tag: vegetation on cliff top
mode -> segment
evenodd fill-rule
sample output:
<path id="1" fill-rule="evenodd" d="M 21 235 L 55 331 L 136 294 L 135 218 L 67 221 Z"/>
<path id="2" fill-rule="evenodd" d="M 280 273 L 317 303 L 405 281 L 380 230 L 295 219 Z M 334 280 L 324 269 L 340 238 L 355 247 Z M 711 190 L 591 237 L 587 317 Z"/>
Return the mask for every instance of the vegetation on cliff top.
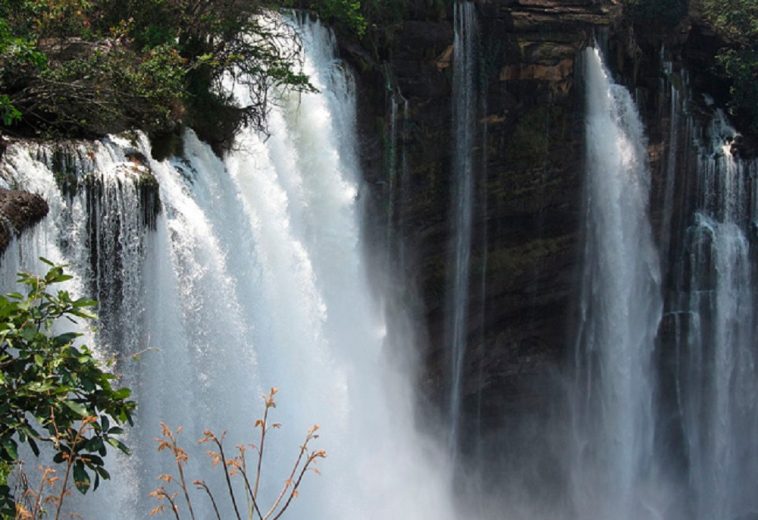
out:
<path id="1" fill-rule="evenodd" d="M 726 44 L 715 54 L 714 72 L 730 84 L 729 110 L 741 122 L 744 128 L 754 133 L 758 133 L 758 3 L 754 0 L 701 0 L 699 4 L 702 11 L 703 20 L 719 37 Z M 650 24 L 662 31 L 679 23 L 688 14 L 689 0 L 624 0 L 625 8 L 635 22 L 642 24 Z"/>
<path id="2" fill-rule="evenodd" d="M 129 128 L 139 128 L 151 132 L 169 132 L 182 123 L 190 125 L 212 144 L 229 138 L 241 124 L 249 124 L 264 130 L 271 86 L 305 90 L 312 88 L 301 70 L 295 30 L 277 18 L 258 16 L 266 9 L 277 5 L 259 0 L 0 0 L 0 117 L 7 130 L 21 133 L 94 136 Z M 221 83 L 229 79 L 244 86 L 248 94 L 242 106 Z"/>
<path id="3" fill-rule="evenodd" d="M 731 82 L 731 110 L 746 120 L 752 132 L 758 133 L 758 3 L 754 0 L 703 0 L 703 13 L 706 21 L 730 44 L 716 55 L 720 72 Z"/>

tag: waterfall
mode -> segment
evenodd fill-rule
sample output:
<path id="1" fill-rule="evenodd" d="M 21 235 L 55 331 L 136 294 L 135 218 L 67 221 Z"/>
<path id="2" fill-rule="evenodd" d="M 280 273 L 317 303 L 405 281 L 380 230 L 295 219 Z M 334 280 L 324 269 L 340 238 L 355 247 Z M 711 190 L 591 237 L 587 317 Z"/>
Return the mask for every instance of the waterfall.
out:
<path id="1" fill-rule="evenodd" d="M 410 195 L 407 151 L 405 141 L 409 117 L 409 103 L 398 90 L 390 76 L 391 72 L 387 71 L 387 89 L 389 93 L 388 127 L 385 131 L 385 140 L 386 144 L 384 161 L 387 179 L 386 184 L 386 244 L 387 264 L 395 267 L 401 274 L 405 273 L 407 254 L 404 233 L 405 229 L 404 212 L 408 205 L 408 199 Z"/>
<path id="2" fill-rule="evenodd" d="M 451 359 L 450 402 L 450 426 L 449 445 L 453 450 L 458 446 L 464 375 L 463 370 L 466 351 L 469 309 L 470 264 L 474 197 L 474 152 L 477 106 L 476 81 L 476 60 L 477 28 L 475 3 L 464 0 L 455 2 L 454 11 L 453 101 L 453 134 L 454 138 L 453 165 L 454 182 L 453 186 L 452 239 L 450 287 L 448 291 L 447 313 L 448 339 Z"/>
<path id="3" fill-rule="evenodd" d="M 76 275 L 73 292 L 100 297 L 100 323 L 91 338 L 102 356 L 119 354 L 118 368 L 138 400 L 137 424 L 127 438 L 135 453 L 129 458 L 109 456 L 108 467 L 114 478 L 93 495 L 70 503 L 86 518 L 143 518 L 154 504 L 146 495 L 160 484 L 156 476 L 171 471 L 174 462 L 154 449 L 160 421 L 184 427 L 183 444 L 189 451 L 188 478 L 205 478 L 213 487 L 224 484 L 218 469 L 213 471 L 203 449 L 194 444 L 205 428 L 227 433 L 226 446 L 257 442 L 253 425 L 261 410 L 260 396 L 272 385 L 280 388 L 274 420 L 283 426 L 269 435 L 261 500 L 270 503 L 287 475 L 306 430 L 315 422 L 321 425 L 318 445 L 330 454 L 320 467 L 322 476 L 309 475 L 288 514 L 290 518 L 328 519 L 383 518 L 445 519 L 453 518 L 446 455 L 415 430 L 411 364 L 404 356 L 414 346 L 397 343 L 396 323 L 380 309 L 384 295 L 372 293 L 362 232 L 360 195 L 362 187 L 356 147 L 355 88 L 348 68 L 336 58 L 334 35 L 315 20 L 298 21 L 303 40 L 305 71 L 321 94 L 285 94 L 270 116 L 270 139 L 242 129 L 233 150 L 222 161 L 190 131 L 184 137 L 184 155 L 162 162 L 150 158 L 150 141 L 142 134 L 70 145 L 66 157 L 73 158 L 64 172 L 79 184 L 70 194 L 59 188 L 61 172 L 52 145 L 17 142 L 9 147 L 0 166 L 0 177 L 15 185 L 44 194 L 51 207 L 50 216 L 30 235 L 15 242 L 2 258 L 3 289 L 9 285 L 17 268 L 41 270 L 31 259 L 40 254 L 67 264 Z M 145 181 L 159 185 L 160 211 L 146 211 Z M 208 504 L 195 495 L 195 511 L 202 519 L 212 515 Z M 231 504 L 221 502 L 224 518 L 230 517 Z M 245 92 L 234 90 L 242 102 Z"/>
<path id="4" fill-rule="evenodd" d="M 652 355 L 662 308 L 658 254 L 654 246 L 648 216 L 650 175 L 647 164 L 644 132 L 634 103 L 627 89 L 613 83 L 598 50 L 589 48 L 583 54 L 587 105 L 586 126 L 585 237 L 579 331 L 576 350 L 574 408 L 576 458 L 572 467 L 571 486 L 578 518 L 599 519 L 627 519 L 652 518 L 641 492 L 642 484 L 651 470 L 654 432 L 653 395 L 655 384 Z"/>
<path id="5" fill-rule="evenodd" d="M 695 186 L 695 202 L 683 238 L 683 257 L 679 270 L 673 310 L 680 317 L 677 337 L 678 365 L 678 386 L 686 457 L 694 513 L 691 517 L 703 520 L 715 518 L 734 519 L 758 513 L 758 501 L 747 484 L 758 479 L 758 407 L 754 399 L 758 391 L 758 372 L 754 338 L 758 322 L 756 312 L 754 232 L 757 220 L 755 179 L 758 174 L 758 162 L 743 160 L 733 154 L 732 145 L 738 134 L 728 125 L 722 111 L 716 111 L 710 126 L 695 142 L 696 159 L 692 173 Z"/>

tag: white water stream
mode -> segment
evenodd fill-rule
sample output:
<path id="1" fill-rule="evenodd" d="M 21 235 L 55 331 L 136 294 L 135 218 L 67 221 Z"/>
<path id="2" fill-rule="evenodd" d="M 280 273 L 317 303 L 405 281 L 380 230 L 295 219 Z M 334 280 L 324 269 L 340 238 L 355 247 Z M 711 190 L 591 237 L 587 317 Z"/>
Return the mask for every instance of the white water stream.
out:
<path id="1" fill-rule="evenodd" d="M 758 388 L 758 374 L 755 335 L 758 318 L 756 314 L 754 231 L 758 217 L 756 213 L 758 162 L 742 160 L 733 154 L 731 146 L 737 134 L 727 123 L 723 113 L 719 110 L 697 149 L 696 176 L 696 211 L 689 224 L 684 240 L 687 254 L 680 277 L 682 284 L 674 307 L 685 332 L 678 339 L 679 364 L 678 397 L 681 411 L 694 518 L 701 520 L 716 518 L 732 519 L 753 518 L 758 512 L 758 500 L 749 483 L 758 479 Z"/>
<path id="2" fill-rule="evenodd" d="M 388 363 L 388 350 L 395 361 L 413 349 L 411 336 L 404 345 L 387 343 L 392 320 L 377 303 L 384 296 L 371 293 L 367 271 L 361 234 L 360 175 L 355 142 L 355 93 L 350 74 L 336 58 L 332 33 L 314 21 L 301 24 L 305 54 L 305 71 L 322 94 L 289 95 L 271 115 L 269 140 L 245 130 L 238 136 L 236 149 L 222 161 L 190 132 L 185 136 L 185 157 L 147 164 L 160 185 L 161 211 L 151 232 L 144 225 L 139 193 L 129 178 L 141 168 L 127 157 L 131 148 L 149 157 L 150 144 L 144 136 L 71 146 L 72 168 L 80 176 L 96 171 L 104 194 L 88 207 L 85 191 L 69 199 L 57 189 L 48 146 L 19 143 L 10 147 L 2 165 L 2 177 L 26 189 L 42 193 L 51 204 L 50 216 L 32 234 L 14 244 L 1 260 L 5 286 L 18 268 L 41 270 L 32 259 L 38 255 L 69 263 L 77 275 L 77 292 L 113 296 L 101 303 L 101 328 L 95 336 L 101 352 L 118 354 L 126 382 L 134 388 L 139 405 L 136 426 L 128 436 L 135 455 L 109 460 L 114 479 L 88 499 L 74 502 L 86 518 L 111 519 L 143 518 L 153 504 L 146 494 L 158 485 L 157 475 L 172 468 L 170 457 L 154 452 L 160 421 L 186 428 L 183 440 L 191 455 L 188 478 L 205 478 L 217 488 L 226 519 L 232 510 L 223 493 L 218 469 L 212 470 L 203 447 L 192 447 L 205 428 L 228 432 L 226 446 L 258 441 L 252 426 L 262 407 L 260 396 L 272 385 L 281 388 L 273 419 L 283 427 L 271 433 L 264 473 L 263 502 L 270 502 L 285 479 L 308 426 L 319 422 L 322 436 L 315 445 L 328 451 L 329 457 L 320 464 L 322 476 L 308 475 L 289 517 L 315 519 L 399 518 L 452 519 L 446 456 L 415 430 L 409 363 Z M 194 510 L 204 519 L 211 511 L 198 494 Z M 90 261 L 94 250 L 100 261 Z"/>
<path id="3" fill-rule="evenodd" d="M 470 267 L 474 197 L 474 152 L 477 106 L 476 83 L 477 79 L 476 56 L 477 23 L 475 3 L 465 0 L 455 1 L 454 10 L 454 24 L 455 30 L 453 64 L 453 135 L 455 139 L 453 157 L 453 193 L 451 239 L 451 270 L 447 301 L 447 339 L 451 355 L 450 406 L 450 424 L 449 445 L 451 450 L 456 451 L 459 442 L 464 374 L 463 370 L 466 351 L 469 309 Z"/>
<path id="4" fill-rule="evenodd" d="M 598 50 L 589 48 L 583 54 L 587 105 L 586 122 L 587 134 L 585 196 L 585 246 L 580 331 L 576 352 L 576 373 L 574 403 L 575 458 L 571 470 L 571 492 L 577 518 L 602 520 L 655 518 L 645 497 L 644 484 L 652 469 L 654 422 L 653 394 L 655 387 L 652 355 L 662 309 L 658 255 L 654 246 L 648 215 L 650 174 L 647 164 L 644 131 L 634 103 L 627 89 L 613 83 Z"/>
<path id="5" fill-rule="evenodd" d="M 142 519 L 154 504 L 146 495 L 159 484 L 157 476 L 172 469 L 171 459 L 154 451 L 160 421 L 185 428 L 184 446 L 190 449 L 189 479 L 204 477 L 217 491 L 225 517 L 232 517 L 220 476 L 194 442 L 206 428 L 227 432 L 227 446 L 257 441 L 252 426 L 261 409 L 260 397 L 271 385 L 281 388 L 274 419 L 284 425 L 271 436 L 264 471 L 263 502 L 274 497 L 310 424 L 320 423 L 322 436 L 315 445 L 329 451 L 320 476 L 309 475 L 291 511 L 291 519 L 456 519 L 450 455 L 415 430 L 412 354 L 417 349 L 401 303 L 374 291 L 390 273 L 368 271 L 362 234 L 361 177 L 357 156 L 354 84 L 345 66 L 335 58 L 334 36 L 317 22 L 302 22 L 306 72 L 322 93 L 285 97 L 271 115 L 269 140 L 244 129 L 223 161 L 188 131 L 183 157 L 160 162 L 150 159 L 150 142 L 142 135 L 112 137 L 97 143 L 12 143 L 0 163 L 0 185 L 41 193 L 51 206 L 49 218 L 14 243 L 0 260 L 0 290 L 12 288 L 17 270 L 44 271 L 38 256 L 69 264 L 76 277 L 68 284 L 74 293 L 100 298 L 99 329 L 84 332 L 103 357 L 118 356 L 117 368 L 140 402 L 136 427 L 128 435 L 134 456 L 108 458 L 114 478 L 93 496 L 70 502 L 86 519 Z M 697 190 L 694 212 L 683 235 L 675 228 L 679 157 L 674 146 L 685 134 L 678 95 L 674 92 L 660 234 L 664 253 L 686 251 L 682 266 L 672 266 L 678 290 L 670 307 L 676 318 L 676 395 L 685 463 L 678 483 L 670 483 L 656 434 L 661 427 L 655 347 L 662 312 L 661 269 L 649 222 L 650 175 L 643 127 L 629 91 L 613 83 L 597 49 L 587 49 L 583 57 L 587 102 L 584 243 L 579 329 L 572 382 L 570 442 L 560 452 L 571 461 L 558 495 L 567 497 L 554 517 L 588 520 L 684 519 L 725 520 L 748 518 L 758 510 L 758 500 L 749 483 L 758 481 L 758 372 L 754 340 L 756 328 L 754 235 L 758 222 L 758 164 L 735 157 L 730 146 L 736 135 L 720 114 L 708 131 L 692 173 Z M 449 448 L 459 445 L 468 318 L 476 104 L 475 7 L 462 0 L 455 5 L 454 115 L 454 193 L 448 321 L 451 359 Z M 540 518 L 541 505 L 510 502 L 494 500 L 486 517 Z M 393 106 L 393 181 L 406 186 L 405 154 L 397 154 L 399 105 Z M 162 208 L 157 216 L 146 208 L 145 175 L 156 176 Z M 70 195 L 61 191 L 55 178 L 63 176 L 88 187 Z M 196 494 L 195 509 L 201 519 L 210 516 L 209 505 Z"/>

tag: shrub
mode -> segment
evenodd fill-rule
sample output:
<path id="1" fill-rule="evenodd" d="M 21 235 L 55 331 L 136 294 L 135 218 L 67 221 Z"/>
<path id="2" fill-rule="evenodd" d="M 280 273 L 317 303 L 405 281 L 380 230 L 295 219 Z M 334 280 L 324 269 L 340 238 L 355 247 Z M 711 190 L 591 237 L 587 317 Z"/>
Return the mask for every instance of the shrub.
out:
<path id="1" fill-rule="evenodd" d="M 730 108 L 734 114 L 743 116 L 752 131 L 758 133 L 758 4 L 753 0 L 703 0 L 703 15 L 712 28 L 729 44 L 717 54 L 718 73 L 731 82 L 731 95 Z"/>
<path id="2" fill-rule="evenodd" d="M 93 319 L 90 310 L 96 303 L 86 299 L 72 299 L 68 291 L 49 292 L 50 287 L 72 278 L 64 273 L 63 267 L 50 264 L 50 269 L 44 277 L 25 273 L 19 274 L 19 282 L 25 286 L 27 294 L 13 293 L 0 297 L 0 516 L 14 516 L 18 501 L 9 484 L 10 471 L 19 463 L 19 446 L 26 443 L 35 455 L 40 456 L 40 443 L 49 445 L 53 454 L 53 462 L 65 466 L 62 488 L 57 500 L 57 518 L 71 478 L 78 490 L 84 494 L 92 485 L 97 488 L 101 479 L 109 479 L 104 460 L 109 445 L 123 452 L 129 451 L 120 439 L 125 423 L 131 424 L 135 403 L 129 400 L 130 389 L 113 386 L 116 376 L 104 369 L 87 347 L 74 345 L 79 333 L 54 334 L 53 327 L 56 322 Z"/>
<path id="3" fill-rule="evenodd" d="M 129 128 L 158 132 L 172 131 L 177 125 L 190 124 L 205 140 L 230 141 L 240 124 L 248 124 L 264 132 L 273 89 L 314 90 L 301 70 L 301 59 L 295 31 L 275 16 L 264 15 L 266 9 L 280 3 L 244 0 L 0 0 L 0 95 L 4 96 L 0 111 L 5 126 L 53 134 L 96 136 Z M 223 79 L 232 78 L 247 88 L 249 101 L 241 106 L 222 86 Z"/>

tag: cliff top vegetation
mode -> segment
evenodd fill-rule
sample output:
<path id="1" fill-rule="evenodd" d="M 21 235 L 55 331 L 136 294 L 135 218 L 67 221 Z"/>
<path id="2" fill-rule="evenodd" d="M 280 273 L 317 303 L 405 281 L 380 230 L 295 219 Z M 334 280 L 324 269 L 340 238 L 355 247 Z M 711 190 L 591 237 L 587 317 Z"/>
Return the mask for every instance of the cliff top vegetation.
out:
<path id="1" fill-rule="evenodd" d="M 758 134 L 758 3 L 754 0 L 703 0 L 703 15 L 708 24 L 728 43 L 716 56 L 720 73 L 730 80 L 731 85 L 730 90 L 731 97 L 730 106 L 733 114 L 745 121 L 751 132 Z"/>
<path id="2" fill-rule="evenodd" d="M 190 125 L 211 144 L 222 146 L 242 123 L 264 130 L 271 86 L 302 90 L 312 89 L 301 67 L 295 30 L 275 16 L 259 17 L 265 10 L 279 7 L 279 2 L 245 0 L 0 0 L 0 115 L 6 134 L 91 137 L 135 127 L 151 133 L 170 132 L 181 125 Z M 241 106 L 221 84 L 229 78 L 247 87 L 249 100 Z"/>
<path id="3" fill-rule="evenodd" d="M 636 22 L 664 31 L 680 22 L 687 16 L 688 12 L 698 12 L 698 21 L 706 26 L 717 36 L 721 43 L 721 47 L 716 53 L 712 72 L 729 84 L 729 107 L 732 117 L 736 119 L 742 128 L 754 134 L 758 134 L 758 3 L 754 0 L 625 0 L 624 4 L 627 11 Z"/>

